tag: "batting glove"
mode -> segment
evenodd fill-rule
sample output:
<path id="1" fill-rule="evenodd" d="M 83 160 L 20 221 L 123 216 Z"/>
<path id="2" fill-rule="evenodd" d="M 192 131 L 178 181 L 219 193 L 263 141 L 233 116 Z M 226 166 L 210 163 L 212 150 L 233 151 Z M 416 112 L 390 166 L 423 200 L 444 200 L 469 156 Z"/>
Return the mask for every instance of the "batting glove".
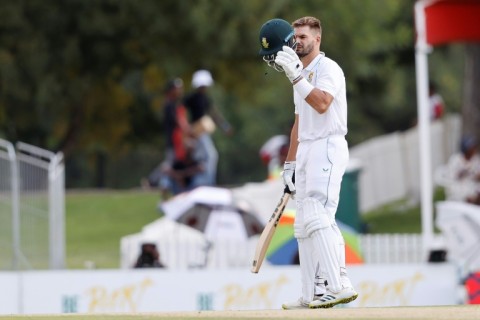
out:
<path id="1" fill-rule="evenodd" d="M 283 46 L 283 50 L 279 51 L 276 56 L 275 63 L 282 67 L 284 69 L 285 73 L 288 78 L 292 83 L 296 80 L 301 76 L 301 72 L 303 69 L 303 65 L 295 51 L 291 48 L 287 46 Z"/>
<path id="2" fill-rule="evenodd" d="M 285 162 L 284 165 L 284 169 L 282 172 L 282 177 L 284 185 L 286 186 L 292 195 L 292 196 L 295 195 L 296 189 L 294 183 L 294 175 L 296 163 L 295 161 L 291 161 L 289 162 Z"/>

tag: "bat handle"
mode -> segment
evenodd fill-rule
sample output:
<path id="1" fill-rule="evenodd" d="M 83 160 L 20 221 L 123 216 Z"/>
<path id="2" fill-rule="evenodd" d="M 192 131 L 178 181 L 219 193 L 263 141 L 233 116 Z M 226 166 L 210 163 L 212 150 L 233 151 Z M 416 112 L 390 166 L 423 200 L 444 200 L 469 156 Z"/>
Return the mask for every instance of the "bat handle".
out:
<path id="1" fill-rule="evenodd" d="M 292 193 L 288 187 L 289 186 L 285 185 L 284 192 L 285 193 L 287 193 L 291 195 Z M 295 173 L 294 171 L 292 178 L 292 182 L 295 183 Z"/>

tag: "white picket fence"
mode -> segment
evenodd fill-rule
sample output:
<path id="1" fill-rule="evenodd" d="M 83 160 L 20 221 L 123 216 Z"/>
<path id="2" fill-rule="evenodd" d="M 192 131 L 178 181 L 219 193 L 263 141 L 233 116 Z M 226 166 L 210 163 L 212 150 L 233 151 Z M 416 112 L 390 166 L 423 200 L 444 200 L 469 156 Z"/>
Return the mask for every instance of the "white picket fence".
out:
<path id="1" fill-rule="evenodd" d="M 426 262 L 427 258 L 423 250 L 421 234 L 367 234 L 359 236 L 359 237 L 362 254 L 365 263 L 372 264 L 381 264 L 385 263 L 389 264 L 410 263 L 417 263 Z"/>
<path id="2" fill-rule="evenodd" d="M 230 241 L 226 239 L 210 242 L 197 239 L 185 240 L 170 238 L 160 242 L 150 241 L 155 242 L 160 253 L 160 260 L 170 269 L 207 269 L 230 268 L 250 268 L 258 237 L 254 237 L 246 241 Z M 421 263 L 427 262 L 427 258 L 423 251 L 421 234 L 364 234 L 358 236 L 360 250 L 365 264 L 398 264 Z M 139 243 L 128 242 L 128 237 L 124 237 L 120 247 L 121 255 L 120 267 L 124 269 L 132 268 L 139 253 Z M 267 259 L 265 265 L 269 264 Z"/>
<path id="3" fill-rule="evenodd" d="M 372 138 L 355 146 L 350 149 L 350 157 L 357 160 L 361 165 L 361 169 L 358 179 L 359 201 L 360 212 L 367 212 L 378 207 L 396 200 L 408 198 L 414 203 L 419 202 L 420 196 L 419 143 L 418 128 L 414 127 L 404 132 L 397 132 Z M 461 138 L 461 116 L 457 114 L 449 114 L 442 119 L 431 123 L 430 135 L 432 158 L 432 177 L 438 168 L 446 163 L 451 155 L 459 150 L 459 145 Z"/>

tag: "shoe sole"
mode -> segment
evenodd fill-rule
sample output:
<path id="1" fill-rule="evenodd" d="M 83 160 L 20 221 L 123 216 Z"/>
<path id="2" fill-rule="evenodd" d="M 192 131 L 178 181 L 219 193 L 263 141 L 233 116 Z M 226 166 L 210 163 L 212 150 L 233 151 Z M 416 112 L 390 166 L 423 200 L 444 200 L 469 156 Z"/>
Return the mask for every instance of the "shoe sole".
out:
<path id="1" fill-rule="evenodd" d="M 296 308 L 286 308 L 282 306 L 282 309 L 285 310 L 307 310 L 311 308 L 311 307 L 308 306 Z"/>
<path id="2" fill-rule="evenodd" d="M 358 293 L 355 294 L 351 296 L 352 297 L 342 299 L 337 301 L 334 301 L 320 305 L 310 305 L 309 307 L 310 309 L 327 308 L 331 308 L 339 304 L 345 304 L 353 301 L 358 297 Z"/>
<path id="3" fill-rule="evenodd" d="M 311 308 L 308 306 L 310 305 L 301 306 L 303 307 L 297 306 L 299 307 L 288 307 L 284 305 L 282 305 L 282 309 L 285 310 L 300 310 L 304 309 L 303 310 Z"/>

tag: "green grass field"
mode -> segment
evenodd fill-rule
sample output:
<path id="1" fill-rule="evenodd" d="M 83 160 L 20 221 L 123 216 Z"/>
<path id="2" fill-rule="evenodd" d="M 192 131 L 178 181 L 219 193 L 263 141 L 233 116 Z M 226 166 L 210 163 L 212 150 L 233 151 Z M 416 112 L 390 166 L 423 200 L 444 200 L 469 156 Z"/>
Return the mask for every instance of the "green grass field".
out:
<path id="1" fill-rule="evenodd" d="M 97 269 L 119 268 L 120 254 L 120 240 L 122 236 L 139 232 L 143 226 L 159 218 L 161 214 L 157 209 L 157 205 L 161 198 L 159 192 L 140 190 L 125 190 L 103 191 L 98 190 L 82 191 L 68 191 L 66 195 L 66 233 L 67 269 L 85 269 L 85 262 L 92 261 Z M 397 201 L 362 215 L 363 220 L 369 233 L 421 233 L 421 222 L 419 206 L 408 206 L 405 201 Z M 435 196 L 437 200 L 443 197 L 442 191 L 438 191 Z"/>
<path id="2" fill-rule="evenodd" d="M 120 259 L 120 237 L 133 233 L 139 232 L 143 226 L 155 220 L 160 217 L 160 213 L 156 208 L 160 198 L 157 192 L 138 190 L 132 191 L 86 191 L 82 192 L 76 191 L 66 192 L 66 263 L 68 269 L 84 269 L 86 260 L 94 262 L 96 268 L 118 268 Z"/>
<path id="3" fill-rule="evenodd" d="M 407 200 L 398 200 L 375 209 L 362 215 L 368 233 L 421 233 L 421 214 L 419 205 L 410 205 Z M 434 202 L 444 200 L 445 198 L 444 190 L 441 188 L 437 188 L 433 196 Z"/>

